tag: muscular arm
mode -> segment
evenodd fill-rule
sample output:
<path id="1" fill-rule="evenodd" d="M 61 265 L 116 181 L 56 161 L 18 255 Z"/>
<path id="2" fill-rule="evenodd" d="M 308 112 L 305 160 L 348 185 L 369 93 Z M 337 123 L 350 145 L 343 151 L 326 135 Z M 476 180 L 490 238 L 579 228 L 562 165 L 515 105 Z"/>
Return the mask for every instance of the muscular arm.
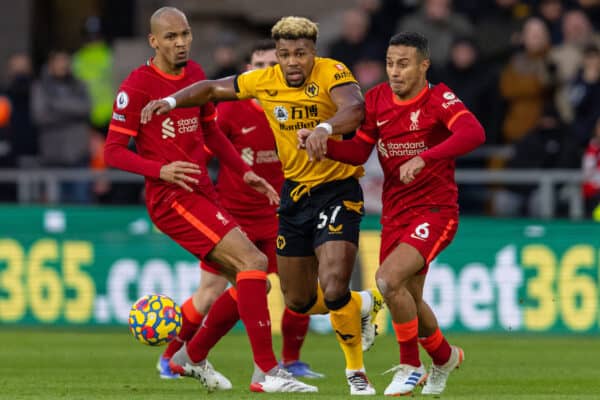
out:
<path id="1" fill-rule="evenodd" d="M 235 76 L 231 76 L 217 80 L 206 80 L 200 81 L 186 87 L 171 95 L 176 101 L 176 107 L 189 107 L 203 105 L 210 101 L 217 101 L 236 100 L 237 98 L 234 84 Z"/>
<path id="2" fill-rule="evenodd" d="M 333 129 L 333 134 L 345 134 L 351 132 L 357 129 L 364 117 L 364 99 L 359 86 L 353 83 L 342 85 L 333 88 L 330 92 L 330 97 L 338 109 L 332 118 L 324 122 L 331 124 Z"/>
<path id="3" fill-rule="evenodd" d="M 357 129 L 364 117 L 364 99 L 358 85 L 354 83 L 350 83 L 333 88 L 330 92 L 330 97 L 337 107 L 337 111 L 331 118 L 324 122 L 331 124 L 332 128 L 332 134 L 343 134 L 351 132 Z M 326 153 L 329 134 L 323 127 L 318 127 L 314 130 L 302 129 L 298 131 L 298 138 L 300 147 L 305 147 L 310 159 L 313 160 L 320 160 Z"/>
<path id="4" fill-rule="evenodd" d="M 200 106 L 212 101 L 217 101 L 236 100 L 237 96 L 234 84 L 236 78 L 232 76 L 217 80 L 203 80 L 190 85 L 167 97 L 175 100 L 175 108 L 180 107 L 187 107 Z M 173 108 L 171 104 L 164 99 L 157 99 L 149 102 L 142 110 L 140 120 L 143 125 L 152 119 L 153 114 L 159 115 L 168 113 Z"/>

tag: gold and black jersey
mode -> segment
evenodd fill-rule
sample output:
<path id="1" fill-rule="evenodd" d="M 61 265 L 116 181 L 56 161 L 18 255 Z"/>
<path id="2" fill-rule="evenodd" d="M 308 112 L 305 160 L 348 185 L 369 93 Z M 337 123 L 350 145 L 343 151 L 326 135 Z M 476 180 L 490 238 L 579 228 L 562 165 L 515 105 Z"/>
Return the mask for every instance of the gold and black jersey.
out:
<path id="1" fill-rule="evenodd" d="M 316 57 L 312 71 L 302 87 L 291 87 L 287 85 L 279 64 L 268 68 L 249 71 L 236 77 L 235 88 L 239 99 L 254 98 L 260 101 L 275 136 L 279 157 L 282 163 L 285 178 L 311 187 L 324 183 L 354 177 L 358 178 L 364 174 L 364 169 L 328 159 L 317 162 L 310 162 L 306 150 L 297 148 L 297 131 L 302 128 L 313 129 L 320 123 L 326 121 L 336 113 L 337 108 L 330 96 L 330 91 L 337 86 L 357 82 L 346 65 L 332 59 Z"/>

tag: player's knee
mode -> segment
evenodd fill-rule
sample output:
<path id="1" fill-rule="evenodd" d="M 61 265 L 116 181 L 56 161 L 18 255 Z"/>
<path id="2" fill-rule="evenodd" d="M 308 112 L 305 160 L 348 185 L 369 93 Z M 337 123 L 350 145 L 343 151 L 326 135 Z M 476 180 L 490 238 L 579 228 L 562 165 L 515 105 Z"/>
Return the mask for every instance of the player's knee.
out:
<path id="1" fill-rule="evenodd" d="M 332 269 L 324 273 L 320 273 L 319 278 L 320 285 L 323 292 L 324 298 L 329 300 L 338 299 L 343 296 L 348 292 L 350 274 L 338 268 L 339 269 Z"/>
<path id="2" fill-rule="evenodd" d="M 252 270 L 267 271 L 268 263 L 268 258 L 261 252 L 256 249 L 256 250 L 248 253 L 248 254 L 241 258 L 240 265 L 237 266 L 240 271 L 248 270 Z"/>
<path id="3" fill-rule="evenodd" d="M 388 287 L 387 283 L 385 279 L 381 278 L 376 275 L 376 285 L 380 293 L 381 293 L 385 298 L 388 293 Z"/>
<path id="4" fill-rule="evenodd" d="M 338 299 L 344 296 L 348 293 L 348 284 L 340 281 L 341 280 L 333 280 L 324 285 L 322 282 L 322 287 L 323 293 L 325 300 L 333 300 Z"/>
<path id="5" fill-rule="evenodd" d="M 385 297 L 389 294 L 398 290 L 407 285 L 407 279 L 403 278 L 394 268 L 387 268 L 383 265 L 377 270 L 375 278 L 376 284 L 381 294 Z"/>
<path id="6" fill-rule="evenodd" d="M 307 300 L 306 298 L 296 297 L 285 297 L 285 304 L 287 308 L 297 313 L 301 314 L 305 314 L 311 309 L 314 304 L 311 300 Z"/>
<path id="7" fill-rule="evenodd" d="M 317 301 L 317 295 L 312 296 L 307 293 L 303 291 L 291 291 L 286 288 L 285 290 L 282 285 L 282 291 L 286 307 L 295 312 L 302 314 L 306 314 L 314 305 Z"/>

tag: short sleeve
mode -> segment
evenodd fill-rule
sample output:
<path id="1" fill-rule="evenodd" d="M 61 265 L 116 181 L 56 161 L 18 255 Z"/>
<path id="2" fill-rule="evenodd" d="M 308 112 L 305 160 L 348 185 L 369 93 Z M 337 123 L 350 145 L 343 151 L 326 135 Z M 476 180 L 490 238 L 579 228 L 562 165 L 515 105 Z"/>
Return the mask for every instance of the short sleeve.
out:
<path id="1" fill-rule="evenodd" d="M 326 59 L 326 61 L 321 68 L 322 70 L 320 76 L 324 77 L 327 81 L 327 91 L 329 92 L 335 87 L 350 83 L 357 83 L 356 79 L 348 67 L 342 63 L 338 61 L 331 59 Z"/>
<path id="2" fill-rule="evenodd" d="M 234 84 L 235 90 L 239 99 L 243 99 L 256 97 L 257 87 L 257 83 L 263 74 L 266 69 L 258 69 L 256 70 L 248 71 L 236 76 L 234 80 Z"/>
<path id="3" fill-rule="evenodd" d="M 120 87 L 113 105 L 113 112 L 110 124 L 108 129 L 114 131 L 132 136 L 137 136 L 140 124 L 141 109 L 149 101 L 146 93 L 136 88 L 129 83 L 125 82 Z"/>
<path id="4" fill-rule="evenodd" d="M 455 121 L 462 115 L 469 113 L 469 111 L 464 104 L 451 90 L 446 87 L 443 87 L 439 99 L 439 107 L 436 107 L 439 120 L 450 130 Z"/>

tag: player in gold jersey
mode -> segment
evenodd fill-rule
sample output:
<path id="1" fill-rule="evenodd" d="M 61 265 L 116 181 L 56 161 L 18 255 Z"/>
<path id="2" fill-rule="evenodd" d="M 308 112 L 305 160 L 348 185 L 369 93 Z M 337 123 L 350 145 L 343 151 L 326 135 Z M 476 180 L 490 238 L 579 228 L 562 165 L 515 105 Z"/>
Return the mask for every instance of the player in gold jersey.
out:
<path id="1" fill-rule="evenodd" d="M 299 17 L 284 17 L 272 27 L 272 36 L 276 43 L 278 65 L 214 81 L 200 81 L 165 98 L 151 101 L 142 111 L 141 122 L 146 123 L 156 114 L 164 114 L 177 107 L 197 106 L 212 101 L 234 100 L 252 98 L 259 100 L 275 136 L 278 153 L 286 180 L 282 189 L 277 244 L 277 259 L 282 289 L 287 307 L 296 312 L 308 314 L 329 313 L 331 322 L 346 359 L 346 375 L 351 394 L 376 394 L 366 376 L 363 360 L 363 350 L 370 347 L 374 338 L 374 319 L 382 304 L 381 295 L 376 291 L 353 292 L 348 288 L 356 256 L 360 223 L 364 212 L 362 191 L 357 179 L 365 173 L 362 168 L 330 160 L 312 162 L 304 149 L 297 149 L 297 132 L 307 130 L 314 133 L 306 146 L 318 150 L 319 136 L 328 135 L 340 139 L 343 134 L 352 132 L 358 127 L 364 116 L 364 101 L 359 87 L 349 68 L 337 61 L 316 56 L 317 25 L 310 20 Z"/>

